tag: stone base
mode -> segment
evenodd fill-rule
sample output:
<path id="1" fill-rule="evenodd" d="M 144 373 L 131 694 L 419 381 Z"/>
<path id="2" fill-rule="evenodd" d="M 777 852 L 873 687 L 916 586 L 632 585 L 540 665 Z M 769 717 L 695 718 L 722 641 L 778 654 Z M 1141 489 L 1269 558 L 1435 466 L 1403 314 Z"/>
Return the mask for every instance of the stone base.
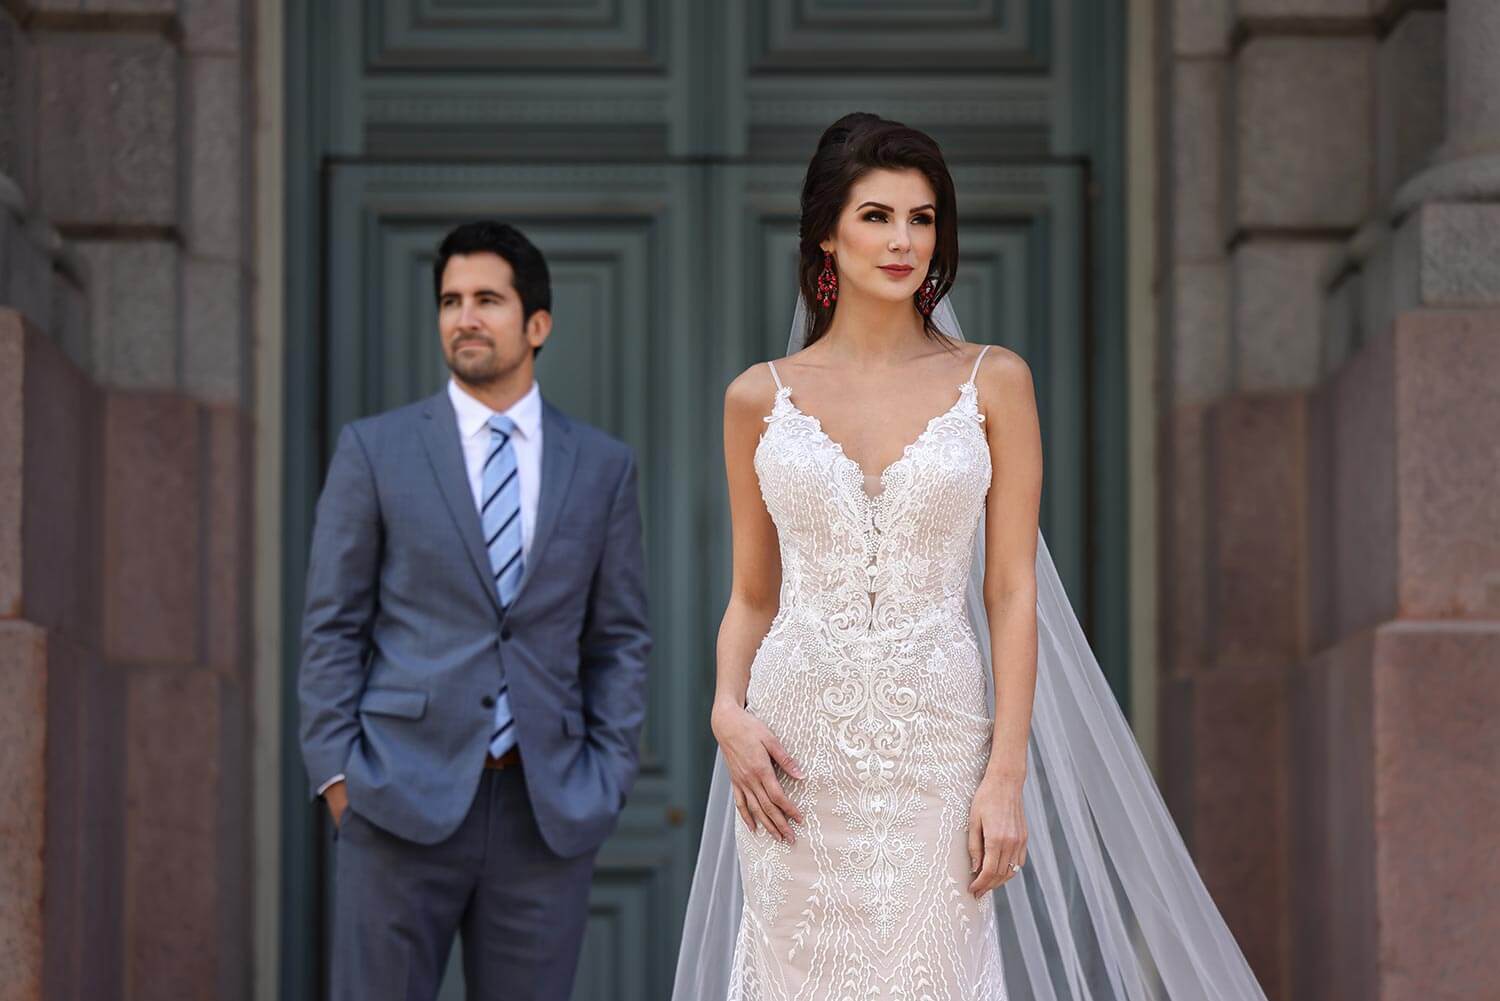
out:
<path id="1" fill-rule="evenodd" d="M 248 725 L 244 694 L 250 647 L 247 610 L 249 429 L 241 414 L 170 393 L 103 392 L 14 311 L 0 309 L 0 1000 L 241 998 L 248 986 Z"/>
<path id="2" fill-rule="evenodd" d="M 47 794 L 46 760 L 47 728 L 46 648 L 44 631 L 25 623 L 0 622 L 0 871 L 5 874 L 0 884 L 0 969 L 7 971 L 0 996 L 6 1000 L 42 997 L 45 887 L 44 876 Z"/>
<path id="3" fill-rule="evenodd" d="M 1181 406 L 1164 427 L 1173 492 L 1164 509 L 1169 624 L 1162 636 L 1172 678 L 1162 690 L 1164 787 L 1208 885 L 1271 999 L 1489 998 L 1487 943 L 1500 940 L 1500 909 L 1481 890 L 1500 884 L 1500 858 L 1483 837 L 1500 826 L 1500 557 L 1500 400 L 1492 381 L 1500 366 L 1500 310 L 1407 309 L 1348 359 L 1334 376 L 1307 393 L 1242 395 L 1201 407 Z"/>
<path id="4" fill-rule="evenodd" d="M 1374 821 L 1379 971 L 1385 1001 L 1471 1001 L 1493 996 L 1497 985 L 1495 943 L 1500 941 L 1500 855 L 1494 833 L 1500 830 L 1500 640 L 1500 624 L 1409 624 L 1382 628 L 1377 638 L 1373 661 Z"/>
<path id="5" fill-rule="evenodd" d="M 1286 683 L 1284 669 L 1269 668 L 1262 670 L 1208 671 L 1164 685 L 1164 791 L 1208 890 L 1270 999 L 1287 998 L 1288 945 L 1286 941 L 1288 814 L 1286 800 Z"/>
<path id="6" fill-rule="evenodd" d="M 1357 1001 L 1478 1001 L 1494 996 L 1494 942 L 1500 941 L 1500 857 L 1488 832 L 1500 830 L 1500 728 L 1500 623 L 1392 623 L 1350 638 L 1301 669 L 1292 685 L 1290 799 L 1292 806 L 1292 928 L 1294 997 Z"/>
<path id="7" fill-rule="evenodd" d="M 1500 854 L 1489 835 L 1500 827 L 1500 623 L 1397 623 L 1356 634 L 1293 671 L 1202 672 L 1164 686 L 1164 787 L 1206 884 L 1269 997 L 1342 1001 L 1487 1001 L 1495 987 L 1493 943 L 1500 940 Z"/>

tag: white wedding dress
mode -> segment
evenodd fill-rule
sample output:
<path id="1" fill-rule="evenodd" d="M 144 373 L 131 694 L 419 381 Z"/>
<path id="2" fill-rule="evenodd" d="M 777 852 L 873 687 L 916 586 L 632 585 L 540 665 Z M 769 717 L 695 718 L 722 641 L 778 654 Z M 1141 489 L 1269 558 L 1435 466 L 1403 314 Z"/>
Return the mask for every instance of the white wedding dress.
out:
<path id="1" fill-rule="evenodd" d="M 983 509 L 993 473 L 973 372 L 954 400 L 890 466 L 869 478 L 797 403 L 772 366 L 778 390 L 753 462 L 778 535 L 783 567 L 779 611 L 752 662 L 747 702 L 799 762 L 807 778 L 782 782 L 805 818 L 794 847 L 748 831 L 737 816 L 723 753 L 716 755 L 671 1001 L 982 1001 L 1205 1001 L 1266 1001 L 1263 993 L 1205 889 L 1075 615 L 1041 532 L 1037 532 L 1037 671 L 1024 788 L 1028 862 L 1019 874 L 980 902 L 968 896 L 967 820 L 970 803 L 988 759 L 994 707 L 989 630 L 984 599 Z M 940 330 L 962 341 L 962 329 L 946 297 L 931 317 Z M 787 354 L 804 345 L 808 312 L 799 296 Z"/>
<path id="2" fill-rule="evenodd" d="M 1000 1001 L 1005 995 L 992 903 L 971 896 L 967 830 L 971 801 L 988 761 L 992 729 L 983 662 L 964 606 L 974 540 L 990 484 L 991 462 L 973 378 L 957 388 L 957 400 L 872 481 L 796 402 L 771 364 L 778 391 L 754 460 L 762 494 L 779 534 L 782 572 L 779 610 L 752 663 L 746 707 L 769 727 L 803 769 L 805 780 L 783 779 L 787 794 L 805 817 L 795 844 L 736 825 L 745 904 L 728 989 L 733 1001 L 825 1001 L 890 999 Z"/>

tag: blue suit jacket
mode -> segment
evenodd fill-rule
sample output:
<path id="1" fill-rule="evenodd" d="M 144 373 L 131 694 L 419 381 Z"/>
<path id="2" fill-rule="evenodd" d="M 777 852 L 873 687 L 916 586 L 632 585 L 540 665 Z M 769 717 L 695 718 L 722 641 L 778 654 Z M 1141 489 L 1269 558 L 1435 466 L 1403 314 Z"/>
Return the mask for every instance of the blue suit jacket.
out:
<path id="1" fill-rule="evenodd" d="M 502 614 L 463 460 L 455 414 L 445 391 L 416 404 L 355 422 L 343 428 L 317 507 L 306 589 L 300 680 L 302 750 L 313 788 L 344 772 L 350 804 L 362 817 L 408 840 L 432 845 L 448 837 L 465 817 L 478 787 L 494 715 L 487 701 L 507 678 L 527 787 L 543 839 L 561 856 L 595 850 L 610 834 L 637 774 L 649 640 L 636 469 L 630 448 L 544 403 L 542 473 L 536 525 L 522 581 L 508 613 Z"/>

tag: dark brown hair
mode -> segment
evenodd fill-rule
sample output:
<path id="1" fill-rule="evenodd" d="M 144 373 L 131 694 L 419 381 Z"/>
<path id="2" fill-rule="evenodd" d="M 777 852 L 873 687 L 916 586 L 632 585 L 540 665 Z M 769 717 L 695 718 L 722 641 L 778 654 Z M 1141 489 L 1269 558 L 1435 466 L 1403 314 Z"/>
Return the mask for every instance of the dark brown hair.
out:
<path id="1" fill-rule="evenodd" d="M 956 198 L 953 181 L 937 143 L 926 133 L 869 113 L 852 113 L 839 119 L 824 131 L 807 169 L 802 190 L 799 235 L 799 287 L 809 312 L 805 345 L 811 345 L 828 331 L 837 303 L 825 307 L 817 299 L 817 278 L 824 265 L 824 253 L 819 244 L 834 231 L 853 185 L 872 169 L 916 169 L 926 177 L 935 194 L 936 245 L 924 284 L 935 281 L 935 304 L 952 288 L 958 261 Z M 929 337 L 940 340 L 942 333 L 929 316 L 924 316 L 924 330 Z"/>
<path id="2" fill-rule="evenodd" d="M 513 276 L 513 285 L 522 305 L 524 322 L 538 311 L 552 309 L 549 270 L 542 252 L 519 230 L 507 224 L 491 220 L 477 220 L 460 225 L 449 232 L 438 247 L 433 262 L 434 295 L 437 300 L 441 299 L 443 277 L 447 263 L 452 256 L 491 253 L 497 255 L 510 265 Z"/>

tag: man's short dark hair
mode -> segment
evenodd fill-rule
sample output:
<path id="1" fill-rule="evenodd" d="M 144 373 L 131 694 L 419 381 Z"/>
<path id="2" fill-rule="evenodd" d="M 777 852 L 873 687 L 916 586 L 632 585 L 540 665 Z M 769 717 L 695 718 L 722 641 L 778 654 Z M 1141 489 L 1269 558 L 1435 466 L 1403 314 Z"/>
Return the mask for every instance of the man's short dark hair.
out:
<path id="1" fill-rule="evenodd" d="M 479 220 L 462 224 L 448 233 L 438 247 L 434 267 L 435 299 L 441 300 L 443 274 L 449 259 L 455 255 L 493 253 L 507 261 L 513 272 L 513 284 L 523 307 L 523 323 L 539 310 L 551 310 L 550 278 L 545 258 L 537 247 L 517 229 L 507 224 L 489 220 Z"/>

